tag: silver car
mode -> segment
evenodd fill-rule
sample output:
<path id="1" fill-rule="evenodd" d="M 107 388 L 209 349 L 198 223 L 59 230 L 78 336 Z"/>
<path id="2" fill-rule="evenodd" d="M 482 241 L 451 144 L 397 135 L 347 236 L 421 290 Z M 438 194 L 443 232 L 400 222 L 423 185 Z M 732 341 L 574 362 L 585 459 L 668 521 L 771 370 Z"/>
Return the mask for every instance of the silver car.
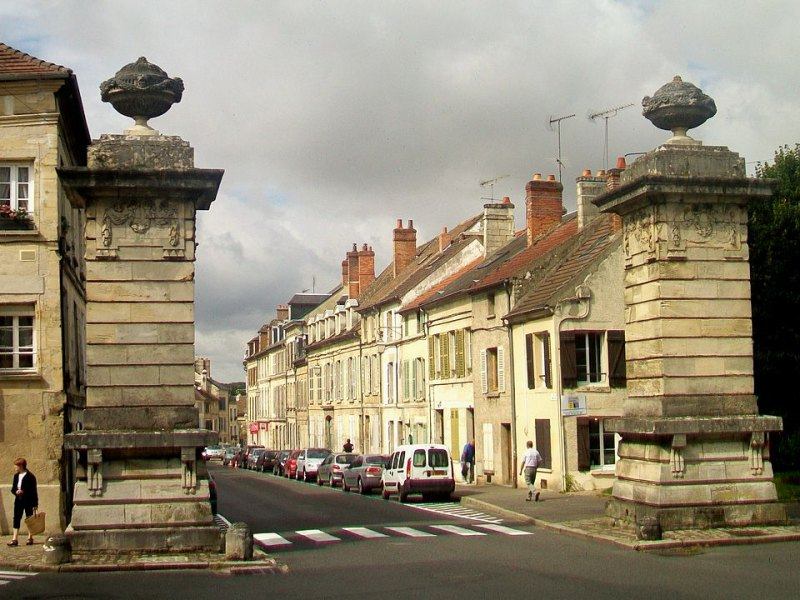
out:
<path id="1" fill-rule="evenodd" d="M 317 482 L 320 486 L 327 482 L 332 487 L 336 487 L 342 480 L 342 472 L 360 455 L 352 453 L 335 453 L 330 455 L 320 464 L 317 474 Z"/>
<path id="2" fill-rule="evenodd" d="M 331 454 L 330 450 L 322 448 L 307 448 L 302 450 L 297 459 L 296 479 L 306 481 L 310 481 L 316 478 L 319 465 Z"/>
<path id="3" fill-rule="evenodd" d="M 374 489 L 380 489 L 381 485 L 381 478 L 383 471 L 389 460 L 389 455 L 384 455 L 371 454 L 358 456 L 350 465 L 349 467 L 343 470 L 342 488 L 346 493 L 352 488 L 356 488 L 360 494 L 367 494 Z"/>

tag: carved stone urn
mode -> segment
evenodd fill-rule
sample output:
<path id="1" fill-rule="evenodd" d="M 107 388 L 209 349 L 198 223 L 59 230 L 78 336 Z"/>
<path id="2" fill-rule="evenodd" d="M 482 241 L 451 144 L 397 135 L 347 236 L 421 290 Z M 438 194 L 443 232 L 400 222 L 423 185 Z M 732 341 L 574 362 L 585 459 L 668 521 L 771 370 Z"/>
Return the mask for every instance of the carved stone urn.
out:
<path id="1" fill-rule="evenodd" d="M 673 131 L 673 137 L 666 143 L 677 144 L 697 144 L 701 143 L 687 135 L 687 130 L 700 126 L 716 114 L 717 110 L 714 100 L 691 83 L 683 81 L 677 74 L 672 80 L 657 90 L 652 97 L 646 95 L 642 101 L 644 116 L 660 129 Z"/>
<path id="2" fill-rule="evenodd" d="M 111 103 L 116 111 L 135 120 L 135 125 L 124 133 L 132 135 L 155 135 L 159 133 L 148 125 L 148 120 L 162 115 L 168 111 L 173 104 L 181 101 L 184 85 L 180 78 L 170 78 L 164 70 L 148 61 L 145 57 L 140 57 L 137 61 L 124 66 L 111 78 L 103 82 L 100 86 L 102 101 Z"/>

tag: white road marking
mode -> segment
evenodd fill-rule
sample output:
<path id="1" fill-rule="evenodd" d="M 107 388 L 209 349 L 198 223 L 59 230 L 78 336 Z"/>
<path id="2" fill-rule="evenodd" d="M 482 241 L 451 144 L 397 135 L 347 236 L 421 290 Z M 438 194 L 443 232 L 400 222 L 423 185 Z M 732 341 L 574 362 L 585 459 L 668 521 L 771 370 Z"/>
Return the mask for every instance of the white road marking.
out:
<path id="1" fill-rule="evenodd" d="M 390 537 L 385 534 L 363 527 L 344 527 L 343 530 L 351 533 L 358 536 L 366 539 L 381 538 Z"/>
<path id="2" fill-rule="evenodd" d="M 462 507 L 456 504 L 406 504 L 406 506 L 429 512 L 451 516 L 466 519 L 488 523 L 499 524 L 503 522 L 502 518 L 495 517 L 487 514 Z"/>
<path id="3" fill-rule="evenodd" d="M 476 524 L 475 527 L 514 536 L 527 535 L 532 535 L 533 532 L 515 529 L 501 525 L 495 524 Z"/>
<path id="4" fill-rule="evenodd" d="M 297 534 L 316 542 L 327 542 L 340 541 L 340 538 L 335 537 L 320 530 L 316 529 L 312 529 L 310 530 L 306 530 L 296 531 Z"/>
<path id="5" fill-rule="evenodd" d="M 436 535 L 431 533 L 426 532 L 411 528 L 412 527 L 386 527 L 385 529 L 410 537 L 436 537 Z"/>
<path id="6" fill-rule="evenodd" d="M 231 522 L 226 518 L 222 515 L 218 513 L 216 516 L 218 518 L 229 528 L 231 527 Z"/>
<path id="7" fill-rule="evenodd" d="M 28 572 L 6 571 L 0 571 L 0 586 L 6 585 L 14 581 L 25 579 L 29 577 L 37 575 L 37 572 Z"/>
<path id="8" fill-rule="evenodd" d="M 432 525 L 431 528 L 434 529 L 462 536 L 484 536 L 488 534 L 476 531 L 456 526 L 450 525 Z"/>
<path id="9" fill-rule="evenodd" d="M 253 539 L 258 542 L 260 545 L 269 547 L 278 546 L 291 545 L 292 543 L 276 533 L 258 533 L 253 535 Z"/>

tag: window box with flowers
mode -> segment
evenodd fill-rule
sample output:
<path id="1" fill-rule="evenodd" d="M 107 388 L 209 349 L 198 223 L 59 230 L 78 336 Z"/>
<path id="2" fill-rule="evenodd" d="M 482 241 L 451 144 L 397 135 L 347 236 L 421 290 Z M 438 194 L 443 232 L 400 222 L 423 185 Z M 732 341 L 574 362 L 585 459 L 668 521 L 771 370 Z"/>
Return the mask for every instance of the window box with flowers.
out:
<path id="1" fill-rule="evenodd" d="M 31 164 L 24 164 L 0 163 L 0 230 L 30 230 L 34 228 L 34 224 L 31 218 L 32 204 Z"/>

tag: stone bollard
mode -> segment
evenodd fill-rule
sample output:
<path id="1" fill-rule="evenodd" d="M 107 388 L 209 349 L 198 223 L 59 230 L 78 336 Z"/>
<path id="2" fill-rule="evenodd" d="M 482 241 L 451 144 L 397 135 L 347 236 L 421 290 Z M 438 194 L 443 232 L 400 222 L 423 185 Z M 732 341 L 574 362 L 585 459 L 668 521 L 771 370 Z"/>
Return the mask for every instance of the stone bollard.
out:
<path id="1" fill-rule="evenodd" d="M 69 542 L 67 536 L 61 533 L 56 533 L 49 536 L 43 546 L 43 563 L 49 565 L 60 565 L 71 561 L 71 552 Z"/>
<path id="2" fill-rule="evenodd" d="M 231 560 L 252 560 L 253 554 L 253 538 L 249 526 L 243 522 L 232 523 L 225 535 L 225 551 L 226 559 Z"/>
<path id="3" fill-rule="evenodd" d="M 638 540 L 646 540 L 653 541 L 662 539 L 662 532 L 659 520 L 656 516 L 646 516 L 636 523 L 636 536 Z"/>

